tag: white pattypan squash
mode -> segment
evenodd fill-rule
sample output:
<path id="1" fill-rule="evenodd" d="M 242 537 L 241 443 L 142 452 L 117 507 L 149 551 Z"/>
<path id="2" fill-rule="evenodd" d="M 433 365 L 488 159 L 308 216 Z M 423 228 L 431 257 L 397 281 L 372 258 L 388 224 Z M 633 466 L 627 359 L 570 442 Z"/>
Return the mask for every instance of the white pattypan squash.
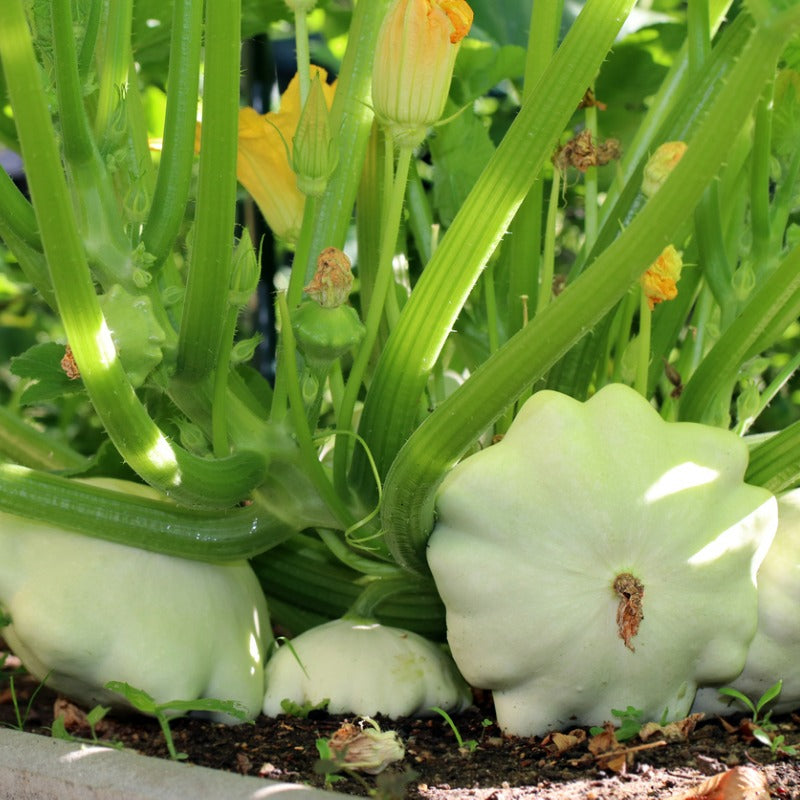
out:
<path id="1" fill-rule="evenodd" d="M 770 704 L 767 708 L 779 713 L 787 712 L 800 707 L 800 488 L 778 497 L 778 529 L 773 543 L 758 572 L 758 624 L 755 636 L 751 644 L 743 671 L 735 680 L 727 684 L 735 688 L 755 702 L 779 680 L 783 680 L 781 692 L 775 703 Z M 698 690 L 694 710 L 718 714 L 747 712 L 742 704 L 718 693 L 717 687 Z"/>
<path id="2" fill-rule="evenodd" d="M 746 445 L 730 432 L 691 423 L 666 423 L 643 397 L 624 385 L 609 385 L 584 404 L 553 391 L 539 391 L 524 406 L 501 442 L 464 460 L 445 479 L 438 495 L 438 521 L 429 541 L 428 562 L 447 611 L 448 640 L 458 668 L 471 685 L 493 690 L 498 722 L 507 733 L 530 736 L 578 724 L 600 724 L 611 718 L 611 708 L 638 707 L 646 719 L 679 718 L 688 713 L 698 684 L 733 679 L 742 668 L 757 622 L 756 571 L 773 537 L 777 522 L 776 500 L 765 490 L 742 483 L 747 461 Z"/>
<path id="3" fill-rule="evenodd" d="M 328 699 L 327 711 L 338 714 L 352 714 L 369 717 L 380 714 L 393 718 L 427 714 L 433 705 L 448 710 L 461 710 L 471 703 L 471 694 L 452 661 L 440 647 L 415 633 L 365 620 L 342 618 L 309 629 L 291 640 L 291 646 L 285 645 L 268 661 L 265 672 L 266 690 L 262 712 L 269 716 L 282 714 L 281 702 L 286 699 L 300 706 L 307 704 L 315 706 Z"/>
<path id="4" fill-rule="evenodd" d="M 258 715 L 263 697 L 263 664 L 272 636 L 265 598 L 255 575 L 247 562 L 213 564 L 186 560 L 100 540 L 0 512 L 0 607 L 12 620 L 0 633 L 30 672 L 56 690 L 84 704 L 121 705 L 121 697 L 102 688 L 109 681 L 123 681 L 150 694 L 158 702 L 204 698 L 238 701 L 252 718 Z M 93 480 L 94 484 L 141 495 L 159 496 L 147 488 L 121 481 Z"/>

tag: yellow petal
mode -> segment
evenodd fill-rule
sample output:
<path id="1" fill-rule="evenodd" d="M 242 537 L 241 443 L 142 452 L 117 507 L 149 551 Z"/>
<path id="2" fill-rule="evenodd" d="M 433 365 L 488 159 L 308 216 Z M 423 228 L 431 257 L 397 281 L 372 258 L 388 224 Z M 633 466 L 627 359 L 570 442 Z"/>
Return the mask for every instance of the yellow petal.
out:
<path id="1" fill-rule="evenodd" d="M 241 108 L 239 114 L 239 148 L 237 162 L 237 176 L 239 181 L 253 198 L 276 236 L 290 240 L 295 239 L 301 227 L 305 198 L 297 187 L 295 174 L 291 166 L 292 141 L 298 124 L 301 109 L 299 79 L 295 74 L 281 97 L 280 111 L 259 115 L 253 108 Z M 326 84 L 327 73 L 323 68 L 311 67 L 311 75 L 319 74 L 325 99 L 329 107 L 333 100 L 335 85 Z"/>

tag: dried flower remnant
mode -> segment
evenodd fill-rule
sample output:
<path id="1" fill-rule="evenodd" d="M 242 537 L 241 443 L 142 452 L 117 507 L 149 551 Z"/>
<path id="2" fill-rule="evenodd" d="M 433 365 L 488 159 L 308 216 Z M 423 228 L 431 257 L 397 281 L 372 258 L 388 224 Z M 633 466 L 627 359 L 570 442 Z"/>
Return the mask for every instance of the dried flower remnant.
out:
<path id="1" fill-rule="evenodd" d="M 81 377 L 79 368 L 75 360 L 71 348 L 68 343 L 65 347 L 65 353 L 60 363 L 62 369 L 70 380 L 75 380 Z"/>
<path id="2" fill-rule="evenodd" d="M 647 162 L 644 168 L 642 183 L 642 192 L 648 198 L 652 197 L 663 184 L 671 172 L 686 152 L 687 146 L 683 141 L 665 142 L 659 146 Z"/>
<path id="3" fill-rule="evenodd" d="M 328 247 L 321 252 L 317 261 L 317 269 L 312 279 L 304 289 L 305 293 L 322 307 L 329 308 L 335 308 L 347 302 L 353 283 L 350 260 L 344 252 L 334 247 Z"/>
<path id="4" fill-rule="evenodd" d="M 611 139 L 598 143 L 593 143 L 592 134 L 588 129 L 584 129 L 564 145 L 557 150 L 552 159 L 555 166 L 563 172 L 570 166 L 575 168 L 584 173 L 592 166 L 603 166 L 620 157 L 620 149 L 618 140 Z"/>
<path id="5" fill-rule="evenodd" d="M 673 245 L 668 245 L 662 252 L 656 260 L 640 278 L 640 282 L 651 311 L 660 302 L 673 299 L 678 295 L 677 285 L 682 269 L 682 255 Z"/>
<path id="6" fill-rule="evenodd" d="M 631 641 L 638 633 L 640 624 L 643 618 L 642 601 L 644 593 L 644 586 L 641 581 L 629 573 L 621 573 L 615 579 L 613 587 L 620 599 L 617 611 L 616 619 L 619 636 L 630 651 L 634 653 L 635 649 Z"/>
<path id="7" fill-rule="evenodd" d="M 397 145 L 415 147 L 423 141 L 429 127 L 439 120 L 443 112 L 449 91 L 455 59 L 462 39 L 468 34 L 474 14 L 465 0 L 395 0 L 388 11 L 379 33 L 373 72 L 372 95 L 376 116 L 392 137 Z"/>
<path id="8" fill-rule="evenodd" d="M 381 731 L 377 723 L 368 717 L 362 719 L 361 724 L 357 725 L 346 721 L 327 742 L 332 755 L 337 758 L 343 768 L 362 772 L 372 775 L 378 774 L 390 764 L 403 759 L 405 755 L 404 745 L 395 731 Z"/>

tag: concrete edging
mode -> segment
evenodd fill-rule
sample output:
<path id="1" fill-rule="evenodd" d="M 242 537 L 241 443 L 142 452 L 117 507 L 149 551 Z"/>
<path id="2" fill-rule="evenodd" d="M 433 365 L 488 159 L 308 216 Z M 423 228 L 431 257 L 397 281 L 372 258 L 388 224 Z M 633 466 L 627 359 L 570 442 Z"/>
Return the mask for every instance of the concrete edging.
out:
<path id="1" fill-rule="evenodd" d="M 296 784 L 284 783 L 147 757 L 132 752 L 68 742 L 37 735 L 0 728 L 0 800 L 187 800 L 342 800 L 345 796 Z"/>

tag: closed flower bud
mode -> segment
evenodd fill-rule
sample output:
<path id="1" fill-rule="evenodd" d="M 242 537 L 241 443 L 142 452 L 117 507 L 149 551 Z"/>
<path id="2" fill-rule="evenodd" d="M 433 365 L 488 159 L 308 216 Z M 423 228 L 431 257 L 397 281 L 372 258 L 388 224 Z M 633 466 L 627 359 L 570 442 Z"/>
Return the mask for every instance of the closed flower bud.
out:
<path id="1" fill-rule="evenodd" d="M 293 141 L 293 168 L 297 178 L 297 188 L 307 196 L 320 196 L 324 191 L 329 178 L 335 169 L 338 162 L 338 147 L 330 127 L 328 107 L 323 91 L 319 73 L 316 73 L 311 83 L 309 94 L 301 114 Z"/>
<path id="2" fill-rule="evenodd" d="M 678 293 L 676 284 L 680 277 L 682 266 L 682 254 L 672 246 L 668 245 L 641 278 L 640 282 L 651 310 L 660 302 L 674 299 Z"/>
<path id="3" fill-rule="evenodd" d="M 395 0 L 384 21 L 379 35 L 373 72 L 372 99 L 377 118 L 387 129 L 397 145 L 415 146 L 422 142 L 428 128 L 441 118 L 447 98 L 454 65 L 461 39 L 468 34 L 474 13 L 465 0 Z"/>
<path id="4" fill-rule="evenodd" d="M 652 197 L 665 181 L 684 154 L 687 148 L 686 142 L 678 141 L 661 144 L 649 159 L 644 168 L 642 183 L 642 192 L 648 198 Z"/>

